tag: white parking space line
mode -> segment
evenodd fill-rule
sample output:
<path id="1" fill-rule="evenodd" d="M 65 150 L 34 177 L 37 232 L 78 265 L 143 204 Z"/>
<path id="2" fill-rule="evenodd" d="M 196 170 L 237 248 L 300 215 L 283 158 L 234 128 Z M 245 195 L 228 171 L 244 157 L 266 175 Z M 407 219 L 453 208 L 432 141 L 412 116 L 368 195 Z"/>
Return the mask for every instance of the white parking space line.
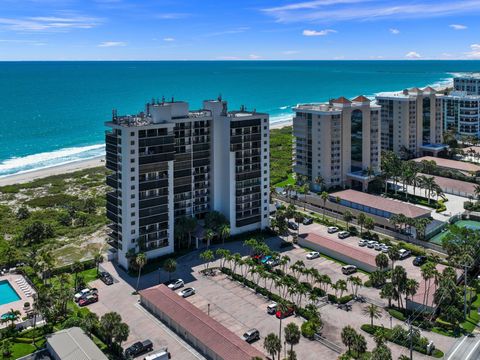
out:
<path id="1" fill-rule="evenodd" d="M 471 356 L 472 356 L 476 349 L 480 344 L 480 340 L 478 341 L 477 342 L 472 350 L 470 351 L 465 360 L 469 360 Z"/>
<path id="2" fill-rule="evenodd" d="M 467 338 L 468 337 L 464 337 L 462 341 L 456 346 L 454 350 L 447 359 L 448 360 L 450 360 L 452 357 L 457 351 L 461 346 L 463 343 Z"/>

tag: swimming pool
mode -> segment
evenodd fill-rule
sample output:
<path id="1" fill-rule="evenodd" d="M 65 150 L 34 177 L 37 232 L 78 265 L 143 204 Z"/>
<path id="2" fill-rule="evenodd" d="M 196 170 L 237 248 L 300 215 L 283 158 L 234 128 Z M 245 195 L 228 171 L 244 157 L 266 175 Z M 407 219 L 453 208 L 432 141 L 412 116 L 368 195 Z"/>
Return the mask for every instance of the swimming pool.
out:
<path id="1" fill-rule="evenodd" d="M 21 298 L 13 288 L 9 282 L 8 280 L 4 280 L 0 281 L 0 305 L 8 304 L 9 303 L 20 300 Z"/>
<path id="2" fill-rule="evenodd" d="M 463 228 L 467 228 L 476 230 L 480 230 L 480 222 L 471 220 L 460 220 L 455 223 L 456 226 Z M 436 235 L 429 240 L 431 242 L 440 245 L 442 245 L 442 239 L 449 234 L 449 233 L 448 229 Z"/>

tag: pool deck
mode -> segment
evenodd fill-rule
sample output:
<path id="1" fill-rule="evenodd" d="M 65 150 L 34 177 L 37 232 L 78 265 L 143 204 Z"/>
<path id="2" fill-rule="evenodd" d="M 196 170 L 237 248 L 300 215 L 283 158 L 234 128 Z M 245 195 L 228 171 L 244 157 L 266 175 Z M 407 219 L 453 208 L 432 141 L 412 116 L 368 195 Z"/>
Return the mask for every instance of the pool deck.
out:
<path id="1" fill-rule="evenodd" d="M 10 311 L 11 309 L 20 311 L 21 315 L 18 322 L 21 322 L 21 318 L 25 316 L 27 312 L 24 308 L 24 303 L 29 301 L 30 305 L 30 309 L 32 309 L 33 300 L 33 296 L 35 293 L 34 289 L 32 289 L 30 285 L 27 285 L 27 290 L 21 288 L 17 282 L 23 279 L 26 283 L 26 281 L 22 275 L 16 274 L 7 274 L 0 277 L 0 281 L 8 280 L 13 289 L 14 289 L 20 298 L 19 300 L 12 302 L 6 304 L 0 305 L 0 316 Z M 5 324 L 0 324 L 0 328 L 5 327 L 9 325 L 9 323 L 3 323 Z M 28 289 L 31 293 L 29 297 L 25 294 Z"/>

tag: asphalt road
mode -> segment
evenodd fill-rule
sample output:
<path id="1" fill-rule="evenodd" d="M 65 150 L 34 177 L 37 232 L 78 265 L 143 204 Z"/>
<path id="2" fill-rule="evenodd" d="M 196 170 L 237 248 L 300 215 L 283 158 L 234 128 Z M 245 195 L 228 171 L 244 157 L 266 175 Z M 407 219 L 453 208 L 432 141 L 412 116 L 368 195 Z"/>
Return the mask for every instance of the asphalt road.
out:
<path id="1" fill-rule="evenodd" d="M 457 340 L 457 341 L 445 356 L 444 359 L 447 360 L 475 360 L 480 359 L 480 334 L 476 334 L 478 335 L 474 337 L 469 337 L 465 336 Z"/>

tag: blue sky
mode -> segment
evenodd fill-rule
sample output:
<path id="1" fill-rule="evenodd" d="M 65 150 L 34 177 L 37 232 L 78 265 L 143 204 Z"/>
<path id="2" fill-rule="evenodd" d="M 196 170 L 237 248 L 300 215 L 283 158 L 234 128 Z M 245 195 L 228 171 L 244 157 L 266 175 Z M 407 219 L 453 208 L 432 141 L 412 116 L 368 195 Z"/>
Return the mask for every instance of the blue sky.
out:
<path id="1" fill-rule="evenodd" d="M 267 0 L 82 0 L 0 0 L 0 60 L 153 60 L 198 59 L 204 60 L 241 59 L 353 59 L 480 59 L 480 0 L 406 0 L 402 1 L 380 0 L 283 0 L 279 1 Z"/>

